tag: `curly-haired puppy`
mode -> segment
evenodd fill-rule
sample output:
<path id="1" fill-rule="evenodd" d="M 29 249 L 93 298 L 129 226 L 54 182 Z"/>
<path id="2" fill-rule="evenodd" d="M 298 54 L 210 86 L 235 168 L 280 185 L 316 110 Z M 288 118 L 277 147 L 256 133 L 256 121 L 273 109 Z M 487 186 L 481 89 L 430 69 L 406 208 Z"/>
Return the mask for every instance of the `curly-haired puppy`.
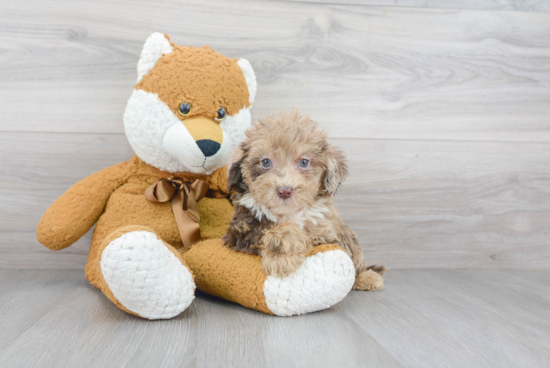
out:
<path id="1" fill-rule="evenodd" d="M 360 246 L 353 231 L 344 223 L 334 207 L 334 196 L 347 175 L 347 167 L 342 152 L 328 143 L 326 133 L 318 129 L 315 122 L 293 110 L 260 121 L 245 134 L 247 138 L 235 152 L 228 176 L 228 189 L 231 193 L 235 211 L 227 233 L 223 237 L 224 244 L 234 250 L 262 256 L 262 266 L 268 275 L 286 276 L 298 269 L 314 246 L 324 244 L 339 244 L 353 260 L 356 271 L 355 289 L 375 291 L 383 288 L 382 274 L 387 270 L 381 266 L 367 266 Z"/>

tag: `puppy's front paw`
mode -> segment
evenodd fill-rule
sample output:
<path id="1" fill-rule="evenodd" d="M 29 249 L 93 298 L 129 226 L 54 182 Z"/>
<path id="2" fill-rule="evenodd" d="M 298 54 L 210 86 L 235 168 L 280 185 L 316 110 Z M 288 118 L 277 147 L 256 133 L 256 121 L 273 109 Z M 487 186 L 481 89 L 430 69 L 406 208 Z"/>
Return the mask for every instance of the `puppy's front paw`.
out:
<path id="1" fill-rule="evenodd" d="M 262 243 L 263 243 L 267 253 L 274 253 L 274 255 L 287 255 L 301 253 L 308 253 L 311 248 L 308 237 L 303 230 L 297 224 L 285 222 L 287 223 L 280 223 L 276 226 L 266 231 L 265 232 L 262 237 Z"/>
<path id="2" fill-rule="evenodd" d="M 304 254 L 296 254 L 292 255 L 267 253 L 267 254 L 262 255 L 262 266 L 265 273 L 269 276 L 275 276 L 284 277 L 289 275 L 297 270 L 304 262 L 306 258 Z"/>

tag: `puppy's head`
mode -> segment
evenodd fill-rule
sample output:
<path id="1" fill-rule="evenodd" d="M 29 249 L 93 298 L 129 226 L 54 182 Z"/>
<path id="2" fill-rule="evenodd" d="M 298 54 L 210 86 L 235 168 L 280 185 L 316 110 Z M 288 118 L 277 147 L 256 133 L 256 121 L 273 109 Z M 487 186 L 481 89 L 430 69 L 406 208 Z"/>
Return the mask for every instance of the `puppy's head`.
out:
<path id="1" fill-rule="evenodd" d="M 235 152 L 229 172 L 228 189 L 241 195 L 250 193 L 255 200 L 276 215 L 290 214 L 300 210 L 324 196 L 334 196 L 347 175 L 347 167 L 342 152 L 328 143 L 326 133 L 317 128 L 317 123 L 310 120 L 307 115 L 300 115 L 298 111 L 293 110 L 260 121 L 246 133 L 246 139 Z"/>

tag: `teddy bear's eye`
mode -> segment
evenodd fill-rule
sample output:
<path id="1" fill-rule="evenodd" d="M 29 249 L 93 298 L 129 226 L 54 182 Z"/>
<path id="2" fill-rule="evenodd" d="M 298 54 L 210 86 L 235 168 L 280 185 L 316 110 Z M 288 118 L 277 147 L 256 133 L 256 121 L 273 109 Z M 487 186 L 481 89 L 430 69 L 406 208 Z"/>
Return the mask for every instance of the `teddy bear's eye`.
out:
<path id="1" fill-rule="evenodd" d="M 300 166 L 301 168 L 305 168 L 309 167 L 310 163 L 310 161 L 306 159 L 302 159 L 300 162 Z"/>
<path id="2" fill-rule="evenodd" d="M 262 167 L 266 169 L 271 167 L 271 161 L 268 159 L 263 159 L 261 162 Z"/>
<path id="3" fill-rule="evenodd" d="M 188 103 L 181 103 L 178 109 L 179 114 L 182 116 L 188 116 L 191 111 L 191 105 Z"/>
<path id="4" fill-rule="evenodd" d="M 222 121 L 226 116 L 226 112 L 225 108 L 221 107 L 220 108 L 217 112 L 217 117 L 214 119 L 217 121 Z"/>

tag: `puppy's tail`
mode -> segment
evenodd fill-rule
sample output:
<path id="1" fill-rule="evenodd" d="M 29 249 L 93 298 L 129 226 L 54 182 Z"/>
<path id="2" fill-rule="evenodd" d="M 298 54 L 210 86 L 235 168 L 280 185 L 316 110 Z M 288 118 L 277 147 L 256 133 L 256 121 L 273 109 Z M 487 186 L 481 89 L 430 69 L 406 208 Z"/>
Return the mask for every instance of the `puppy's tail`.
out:
<path id="1" fill-rule="evenodd" d="M 381 275 L 384 275 L 389 269 L 383 266 L 372 265 L 372 266 L 367 267 L 366 270 L 371 270 Z"/>

